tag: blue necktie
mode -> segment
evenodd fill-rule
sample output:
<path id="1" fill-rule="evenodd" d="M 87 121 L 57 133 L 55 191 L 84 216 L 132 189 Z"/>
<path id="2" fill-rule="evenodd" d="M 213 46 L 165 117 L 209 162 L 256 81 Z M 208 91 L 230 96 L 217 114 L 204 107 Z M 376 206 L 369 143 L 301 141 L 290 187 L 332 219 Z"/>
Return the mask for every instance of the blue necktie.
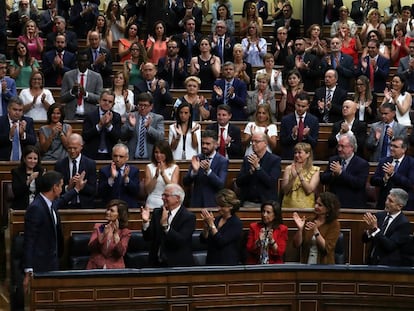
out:
<path id="1" fill-rule="evenodd" d="M 387 156 L 388 152 L 389 138 L 387 134 L 387 131 L 389 127 L 389 125 L 386 125 L 383 138 L 383 142 L 381 152 L 381 157 L 383 158 Z"/>
<path id="2" fill-rule="evenodd" d="M 20 160 L 20 149 L 19 132 L 19 128 L 20 127 L 16 126 L 15 131 L 12 142 L 12 156 L 11 160 L 13 161 L 17 161 Z"/>
<path id="3" fill-rule="evenodd" d="M 146 133 L 145 122 L 145 117 L 143 116 L 141 116 L 141 121 L 139 130 L 138 145 L 138 151 L 135 156 L 137 158 L 143 158 L 145 153 L 145 137 Z"/>
<path id="4" fill-rule="evenodd" d="M 223 38 L 221 37 L 220 39 L 219 37 L 218 53 L 219 58 L 220 58 L 222 64 L 224 63 L 223 56 L 224 52 L 223 54 Z"/>
<path id="5" fill-rule="evenodd" d="M 228 104 L 229 98 L 230 97 L 229 90 L 231 86 L 231 83 L 230 82 L 226 82 L 224 97 L 224 104 Z"/>

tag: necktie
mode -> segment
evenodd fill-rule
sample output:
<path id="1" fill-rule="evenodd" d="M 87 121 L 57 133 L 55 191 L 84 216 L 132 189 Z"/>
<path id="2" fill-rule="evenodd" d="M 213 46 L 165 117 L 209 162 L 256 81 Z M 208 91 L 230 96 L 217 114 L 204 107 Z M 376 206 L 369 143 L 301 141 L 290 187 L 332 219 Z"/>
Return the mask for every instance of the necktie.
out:
<path id="1" fill-rule="evenodd" d="M 107 151 L 106 136 L 107 133 L 105 128 L 103 127 L 100 133 L 100 142 L 99 146 L 98 151 L 102 152 L 106 152 Z M 101 117 L 104 115 L 103 113 Z"/>
<path id="2" fill-rule="evenodd" d="M 193 43 L 191 39 L 191 35 L 192 34 L 188 33 L 187 50 L 188 48 L 187 63 L 190 63 L 192 57 Z"/>
<path id="3" fill-rule="evenodd" d="M 394 168 L 394 172 L 395 174 L 398 170 L 399 166 L 399 160 L 395 160 Z"/>
<path id="4" fill-rule="evenodd" d="M 72 161 L 72 177 L 76 175 L 77 173 L 77 162 L 74 158 Z"/>
<path id="5" fill-rule="evenodd" d="M 83 101 L 83 92 L 82 94 L 81 90 L 84 86 L 84 75 L 82 72 L 80 79 L 79 89 L 78 100 L 78 105 L 81 106 Z"/>
<path id="6" fill-rule="evenodd" d="M 225 144 L 224 133 L 225 128 L 223 127 L 221 127 L 220 130 L 220 138 L 219 153 L 223 156 L 227 155 L 226 154 Z"/>
<path id="7" fill-rule="evenodd" d="M 20 150 L 19 127 L 17 123 L 15 121 L 15 124 L 17 124 L 13 138 L 12 143 L 12 156 L 11 160 L 13 161 L 17 161 L 20 160 Z"/>
<path id="8" fill-rule="evenodd" d="M 62 82 L 62 75 L 60 71 L 59 69 L 59 71 L 56 81 L 57 86 L 61 86 Z M 60 59 L 64 59 L 63 58 L 62 52 L 58 52 L 58 56 Z"/>
<path id="9" fill-rule="evenodd" d="M 341 166 L 343 172 L 344 171 L 346 170 L 346 166 L 347 164 L 346 160 L 343 159 L 341 162 Z"/>
<path id="10" fill-rule="evenodd" d="M 303 117 L 301 115 L 299 118 L 298 131 L 297 138 L 298 136 L 298 140 L 300 143 L 303 139 L 303 135 L 304 127 Z"/>
<path id="11" fill-rule="evenodd" d="M 381 152 L 381 156 L 382 158 L 387 156 L 388 153 L 389 137 L 387 134 L 387 131 L 389 127 L 389 125 L 386 125 L 383 138 L 383 142 Z"/>
<path id="12" fill-rule="evenodd" d="M 147 81 L 148 90 L 151 92 L 151 87 L 152 81 Z"/>
<path id="13" fill-rule="evenodd" d="M 96 48 L 94 51 L 94 55 L 93 59 L 94 57 L 93 61 L 95 62 L 98 56 L 98 51 Z"/>
<path id="14" fill-rule="evenodd" d="M 387 228 L 391 219 L 391 217 L 388 213 L 381 227 L 381 230 L 384 235 L 385 235 Z"/>
<path id="15" fill-rule="evenodd" d="M 230 82 L 226 82 L 225 92 L 224 97 L 224 104 L 228 104 L 229 98 L 230 97 L 229 90 L 231 86 L 231 83 Z"/>
<path id="16" fill-rule="evenodd" d="M 325 107 L 324 111 L 323 120 L 326 124 L 327 123 L 329 122 L 329 111 L 327 105 L 331 102 L 332 98 L 332 91 L 331 89 L 327 89 L 327 91 L 325 101 Z"/>
<path id="17" fill-rule="evenodd" d="M 143 158 L 144 156 L 145 148 L 144 150 L 146 130 L 145 125 L 145 117 L 143 116 L 142 115 L 141 120 L 139 135 L 139 141 L 138 152 L 138 156 L 139 158 Z"/>
<path id="18" fill-rule="evenodd" d="M 224 63 L 223 58 L 223 37 L 220 37 L 219 40 L 218 51 L 218 55 L 220 59 L 222 64 Z"/>
<path id="19" fill-rule="evenodd" d="M 370 59 L 368 59 L 369 63 L 369 75 L 370 85 L 371 89 L 374 89 L 374 67 L 372 63 L 371 64 Z"/>
<path id="20" fill-rule="evenodd" d="M 170 88 L 174 88 L 174 83 L 175 67 L 175 59 L 171 59 L 171 81 Z"/>

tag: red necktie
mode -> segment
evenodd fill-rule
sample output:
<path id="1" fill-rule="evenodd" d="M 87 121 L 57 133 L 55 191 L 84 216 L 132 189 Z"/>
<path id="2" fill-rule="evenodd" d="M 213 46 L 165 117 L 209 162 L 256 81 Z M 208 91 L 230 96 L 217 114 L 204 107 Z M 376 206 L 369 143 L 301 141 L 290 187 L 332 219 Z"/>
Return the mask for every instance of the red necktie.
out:
<path id="1" fill-rule="evenodd" d="M 62 82 L 62 75 L 63 74 L 59 73 L 56 81 L 57 86 L 61 86 Z M 58 56 L 60 59 L 64 59 L 61 57 L 63 56 L 61 52 L 58 52 Z"/>
<path id="2" fill-rule="evenodd" d="M 370 61 L 369 66 L 369 74 L 370 76 L 369 78 L 370 82 L 370 86 L 372 90 L 374 87 L 374 67 Z"/>
<path id="3" fill-rule="evenodd" d="M 220 138 L 219 153 L 223 156 L 225 156 L 226 153 L 225 146 L 224 132 L 225 128 L 223 127 L 221 127 L 220 130 Z"/>
<path id="4" fill-rule="evenodd" d="M 300 143 L 303 139 L 303 135 L 304 127 L 303 117 L 301 116 L 299 117 L 298 132 L 298 140 Z"/>
<path id="5" fill-rule="evenodd" d="M 84 85 L 84 74 L 81 74 L 79 89 L 78 101 L 78 105 L 81 106 L 82 104 L 83 96 L 83 92 L 81 90 Z"/>

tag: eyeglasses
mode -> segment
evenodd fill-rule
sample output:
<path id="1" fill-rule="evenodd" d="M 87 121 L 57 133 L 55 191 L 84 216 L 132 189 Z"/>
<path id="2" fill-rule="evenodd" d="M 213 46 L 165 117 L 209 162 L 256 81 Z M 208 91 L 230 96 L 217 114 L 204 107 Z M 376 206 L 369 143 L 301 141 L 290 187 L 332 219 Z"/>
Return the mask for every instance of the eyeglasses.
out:
<path id="1" fill-rule="evenodd" d="M 395 148 L 402 148 L 402 146 L 399 146 L 395 144 L 390 144 L 390 147 Z"/>
<path id="2" fill-rule="evenodd" d="M 164 193 L 163 192 L 162 197 L 166 197 L 177 196 L 176 194 L 172 194 Z"/>
<path id="3" fill-rule="evenodd" d="M 224 28 L 224 26 L 218 26 L 220 25 L 216 26 L 216 28 Z"/>
<path id="4" fill-rule="evenodd" d="M 141 108 L 147 108 L 151 106 L 150 104 L 138 104 L 138 107 Z"/>
<path id="5" fill-rule="evenodd" d="M 261 142 L 264 142 L 264 140 L 251 140 L 252 145 L 253 144 L 257 144 Z"/>
<path id="6" fill-rule="evenodd" d="M 287 35 L 287 32 L 280 32 L 277 34 L 283 35 Z"/>
<path id="7" fill-rule="evenodd" d="M 168 49 L 173 49 L 178 48 L 178 46 L 168 46 Z"/>
<path id="8" fill-rule="evenodd" d="M 364 86 L 366 84 L 362 83 L 356 83 L 357 86 Z"/>

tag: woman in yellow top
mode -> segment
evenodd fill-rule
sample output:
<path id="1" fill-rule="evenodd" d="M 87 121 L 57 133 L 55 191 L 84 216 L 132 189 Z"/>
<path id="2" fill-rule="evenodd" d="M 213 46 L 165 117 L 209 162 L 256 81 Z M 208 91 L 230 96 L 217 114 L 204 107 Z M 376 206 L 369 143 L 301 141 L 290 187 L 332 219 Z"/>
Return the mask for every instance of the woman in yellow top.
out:
<path id="1" fill-rule="evenodd" d="M 315 192 L 318 187 L 320 179 L 319 175 L 320 168 L 316 166 L 313 166 L 313 157 L 311 145 L 307 143 L 300 142 L 295 145 L 294 150 L 294 159 L 292 164 L 286 167 L 282 181 L 282 189 L 284 194 L 282 203 L 282 207 L 295 208 L 310 208 L 314 207 L 315 201 Z"/>

